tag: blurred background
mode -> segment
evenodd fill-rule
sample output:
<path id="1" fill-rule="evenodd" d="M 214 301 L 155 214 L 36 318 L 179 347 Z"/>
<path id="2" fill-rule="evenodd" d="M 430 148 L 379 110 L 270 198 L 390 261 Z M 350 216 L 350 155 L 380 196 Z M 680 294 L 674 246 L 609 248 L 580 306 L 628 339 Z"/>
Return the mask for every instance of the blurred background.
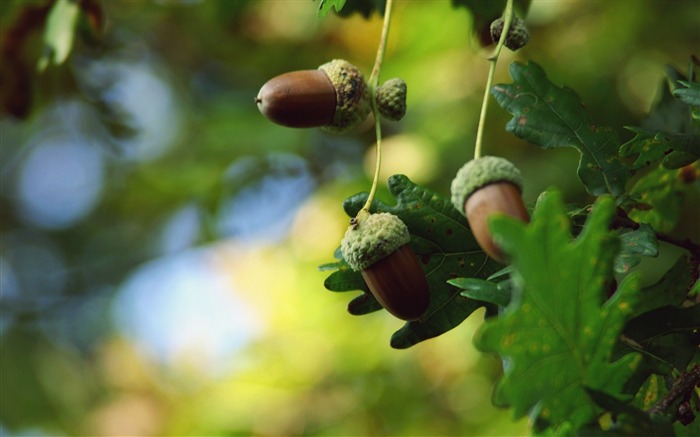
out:
<path id="1" fill-rule="evenodd" d="M 483 318 L 480 312 L 449 333 L 400 352 L 389 347 L 389 336 L 403 324 L 383 311 L 356 318 L 346 312 L 349 294 L 326 292 L 318 265 L 331 261 L 348 222 L 340 206 L 346 197 L 369 188 L 373 162 L 373 134 L 333 136 L 316 129 L 295 130 L 273 125 L 260 114 L 252 100 L 267 79 L 287 71 L 313 68 L 334 58 L 345 58 L 370 74 L 381 29 L 381 16 L 316 17 L 317 2 L 309 0 L 190 0 L 90 1 L 77 23 L 73 48 L 65 62 L 35 68 L 45 49 L 42 40 L 51 1 L 10 0 L 1 2 L 2 62 L 0 281 L 0 433 L 4 436 L 124 435 L 523 435 L 528 423 L 490 405 L 491 387 L 501 371 L 499 361 L 474 350 L 470 339 Z M 696 1 L 639 1 L 533 0 L 527 21 L 531 31 L 530 45 L 516 54 L 504 51 L 495 81 L 508 83 L 507 67 L 514 60 L 534 60 L 544 67 L 553 82 L 576 89 L 596 122 L 614 127 L 625 141 L 631 137 L 621 126 L 639 124 L 658 96 L 667 63 L 685 72 L 691 53 L 700 49 L 700 12 Z M 490 52 L 474 36 L 472 15 L 447 0 L 397 1 L 382 80 L 400 75 L 408 84 L 408 114 L 401 122 L 384 125 L 386 152 L 382 180 L 397 172 L 445 196 L 456 171 L 471 155 Z M 578 155 L 572 148 L 542 152 L 503 131 L 509 115 L 494 104 L 488 117 L 485 152 L 511 158 L 526 174 L 525 201 L 532 202 L 545 188 L 557 185 L 570 203 L 591 201 L 575 177 Z M 381 188 L 378 198 L 392 204 L 392 198 Z"/>

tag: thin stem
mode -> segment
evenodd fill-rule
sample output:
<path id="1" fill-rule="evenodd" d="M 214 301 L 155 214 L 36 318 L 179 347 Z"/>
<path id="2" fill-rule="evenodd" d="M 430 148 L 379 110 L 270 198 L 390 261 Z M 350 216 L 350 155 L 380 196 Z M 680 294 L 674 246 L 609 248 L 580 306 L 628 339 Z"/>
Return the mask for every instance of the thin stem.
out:
<path id="1" fill-rule="evenodd" d="M 488 76 L 484 94 L 479 122 L 477 129 L 476 140 L 474 152 L 474 159 L 480 158 L 482 152 L 483 134 L 485 126 L 486 115 L 488 111 L 490 89 L 491 89 L 499 56 L 505 42 L 513 20 L 513 0 L 508 0 L 504 12 L 504 23 L 502 32 L 494 52 L 489 58 L 490 63 L 491 63 Z"/>
<path id="2" fill-rule="evenodd" d="M 375 91 L 379 81 L 379 76 L 383 60 L 384 59 L 390 26 L 393 0 L 387 0 L 385 7 L 383 26 L 374 66 L 368 82 L 370 92 L 372 112 L 375 118 L 376 146 L 376 160 L 374 176 L 370 192 L 366 201 L 361 211 L 369 212 L 370 207 L 374 199 L 378 184 L 381 166 L 382 155 L 381 150 L 381 122 L 375 99 Z"/>

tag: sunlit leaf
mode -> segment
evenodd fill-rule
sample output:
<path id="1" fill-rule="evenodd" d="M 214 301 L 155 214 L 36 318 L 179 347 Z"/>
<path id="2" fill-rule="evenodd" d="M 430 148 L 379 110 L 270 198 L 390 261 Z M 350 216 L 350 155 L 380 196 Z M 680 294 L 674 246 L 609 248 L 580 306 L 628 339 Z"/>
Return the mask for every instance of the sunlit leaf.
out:
<path id="1" fill-rule="evenodd" d="M 409 347 L 419 342 L 439 335 L 457 326 L 467 317 L 485 303 L 463 297 L 459 288 L 446 282 L 451 278 L 485 278 L 500 269 L 499 265 L 488 258 L 478 245 L 470 232 L 465 218 L 453 207 L 448 199 L 412 183 L 405 175 L 393 175 L 388 182 L 389 190 L 397 200 L 396 206 L 374 201 L 372 212 L 390 212 L 402 219 L 411 233 L 411 246 L 419 258 L 429 283 L 431 302 L 427 313 L 421 320 L 408 322 L 391 337 L 391 346 L 399 349 Z M 349 310 L 352 314 L 364 314 L 381 308 L 367 288 L 359 272 L 353 272 L 343 260 L 335 264 L 336 270 L 325 281 L 325 287 L 332 291 L 344 291 L 361 290 L 365 292 L 350 303 Z M 344 211 L 353 218 L 364 204 L 368 194 L 363 193 L 351 197 L 344 202 Z"/>
<path id="2" fill-rule="evenodd" d="M 624 384 L 634 372 L 640 360 L 637 354 L 629 354 L 614 362 L 609 362 L 611 353 L 625 322 L 632 314 L 638 299 L 638 275 L 631 275 L 622 281 L 614 295 L 605 302 L 607 286 L 612 276 L 612 261 L 618 245 L 615 235 L 607 230 L 616 206 L 610 197 L 602 197 L 595 204 L 582 232 L 573 242 L 570 231 L 571 224 L 558 193 L 546 193 L 541 196 L 529 225 L 504 217 L 495 217 L 491 223 L 491 229 L 496 239 L 510 255 L 514 269 L 514 288 L 511 302 L 502 315 L 485 323 L 475 337 L 476 346 L 485 351 L 498 353 L 505 359 L 504 376 L 498 387 L 497 397 L 512 406 L 517 417 L 529 413 L 543 422 L 556 426 L 567 423 L 576 429 L 593 420 L 600 410 L 587 393 L 587 389 L 599 390 L 620 400 L 624 398 Z"/>
<path id="3" fill-rule="evenodd" d="M 76 2 L 69 0 L 58 0 L 52 8 L 48 16 L 46 28 L 44 34 L 44 55 L 39 59 L 37 67 L 40 71 L 45 70 L 51 62 L 56 65 L 63 64 L 72 50 L 73 45 L 76 23 L 79 16 L 79 8 Z"/>
<path id="4" fill-rule="evenodd" d="M 321 17 L 325 16 L 333 7 L 337 13 L 341 11 L 347 0 L 319 0 L 318 10 L 317 15 Z"/>
<path id="5" fill-rule="evenodd" d="M 641 225 L 637 230 L 627 230 L 620 234 L 620 251 L 615 259 L 614 266 L 614 270 L 618 273 L 626 273 L 640 262 L 642 256 L 651 257 L 658 255 L 658 242 L 655 234 L 652 228 L 647 225 Z"/>
<path id="6" fill-rule="evenodd" d="M 678 134 L 654 130 L 649 130 L 632 127 L 627 127 L 628 130 L 636 133 L 635 137 L 620 147 L 620 156 L 627 157 L 638 154 L 637 159 L 633 165 L 634 170 L 649 165 L 659 159 L 665 158 L 663 164 L 665 168 L 679 168 L 689 164 L 700 158 L 700 135 L 688 134 Z M 687 159 L 679 159 L 678 152 L 684 152 L 683 155 L 688 155 Z"/>
<path id="7" fill-rule="evenodd" d="M 607 193 L 617 196 L 624 192 L 625 185 L 630 173 L 620 160 L 618 155 L 619 143 L 618 137 L 612 129 L 594 124 L 581 103 L 579 96 L 571 89 L 558 86 L 549 81 L 543 69 L 533 61 L 526 64 L 516 63 L 511 64 L 510 73 L 515 83 L 495 85 L 491 91 L 500 105 L 514 116 L 505 126 L 508 131 L 527 141 L 543 148 L 574 147 L 581 153 L 577 174 L 589 193 L 596 195 Z"/>

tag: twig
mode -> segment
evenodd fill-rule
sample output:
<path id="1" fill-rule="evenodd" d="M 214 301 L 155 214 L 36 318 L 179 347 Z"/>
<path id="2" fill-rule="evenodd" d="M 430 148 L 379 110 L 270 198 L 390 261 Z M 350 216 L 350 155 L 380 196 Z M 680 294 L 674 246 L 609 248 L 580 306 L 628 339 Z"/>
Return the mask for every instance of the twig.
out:
<path id="1" fill-rule="evenodd" d="M 700 365 L 696 364 L 686 372 L 682 372 L 671 388 L 668 393 L 653 406 L 647 410 L 648 415 L 658 414 L 662 414 L 668 410 L 677 400 L 688 397 L 692 391 L 696 386 L 700 386 Z"/>

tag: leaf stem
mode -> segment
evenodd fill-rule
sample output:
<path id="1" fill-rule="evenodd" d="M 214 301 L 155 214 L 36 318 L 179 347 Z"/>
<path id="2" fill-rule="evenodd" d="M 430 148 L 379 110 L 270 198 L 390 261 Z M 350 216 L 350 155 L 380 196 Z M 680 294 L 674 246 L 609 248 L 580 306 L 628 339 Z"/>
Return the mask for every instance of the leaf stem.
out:
<path id="1" fill-rule="evenodd" d="M 376 193 L 380 173 L 382 153 L 381 150 L 381 141 L 382 137 L 381 130 L 381 122 L 375 99 L 375 93 L 379 80 L 379 76 L 383 60 L 384 59 L 390 26 L 393 0 L 387 0 L 385 7 L 383 26 L 374 66 L 368 82 L 370 93 L 372 112 L 375 119 L 376 149 L 376 159 L 375 170 L 371 189 L 366 202 L 360 212 L 364 211 L 368 213 Z"/>
<path id="2" fill-rule="evenodd" d="M 513 0 L 507 0 L 503 15 L 504 19 L 504 23 L 502 32 L 496 47 L 493 53 L 488 59 L 491 65 L 489 71 L 483 99 L 479 122 L 477 129 L 476 140 L 474 152 L 474 159 L 480 158 L 482 153 L 483 134 L 485 126 L 486 115 L 488 111 L 489 98 L 490 90 L 492 86 L 498 60 L 501 50 L 504 45 L 514 17 L 513 10 Z"/>

